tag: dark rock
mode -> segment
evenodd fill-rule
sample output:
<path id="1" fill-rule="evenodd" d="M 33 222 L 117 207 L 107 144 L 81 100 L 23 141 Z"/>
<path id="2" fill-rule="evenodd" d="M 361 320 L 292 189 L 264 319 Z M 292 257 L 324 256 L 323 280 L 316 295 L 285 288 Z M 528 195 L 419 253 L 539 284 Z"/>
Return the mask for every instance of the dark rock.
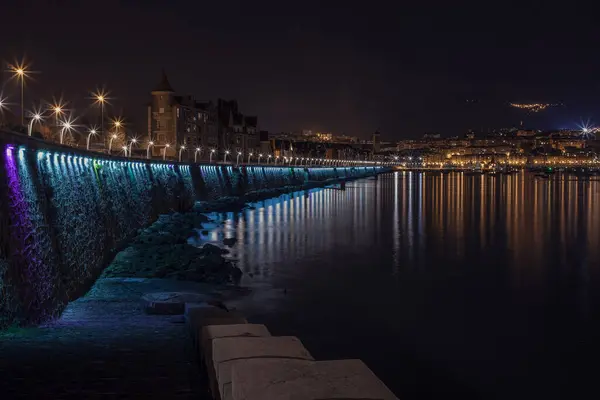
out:
<path id="1" fill-rule="evenodd" d="M 237 239 L 235 238 L 226 238 L 223 240 L 223 244 L 230 247 L 234 245 L 237 241 Z"/>
<path id="2" fill-rule="evenodd" d="M 182 315 L 184 312 L 186 302 L 202 302 L 206 300 L 206 297 L 200 294 L 195 293 L 177 292 L 162 292 L 158 293 L 149 293 L 142 296 L 142 301 L 146 312 L 150 314 L 173 315 Z"/>
<path id="3" fill-rule="evenodd" d="M 240 283 L 243 273 L 240 268 L 236 267 L 232 267 L 230 273 L 232 281 L 236 284 L 236 285 Z"/>
<path id="4" fill-rule="evenodd" d="M 208 255 L 213 254 L 218 254 L 218 255 L 222 254 L 222 249 L 219 247 L 215 245 L 208 243 L 206 243 L 201 249 L 203 253 L 204 254 Z"/>

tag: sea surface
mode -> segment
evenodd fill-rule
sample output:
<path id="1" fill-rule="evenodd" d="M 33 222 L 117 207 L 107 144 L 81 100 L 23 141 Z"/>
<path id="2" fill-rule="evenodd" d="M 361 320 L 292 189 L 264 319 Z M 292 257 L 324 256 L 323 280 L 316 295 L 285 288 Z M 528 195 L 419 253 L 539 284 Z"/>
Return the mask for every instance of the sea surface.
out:
<path id="1" fill-rule="evenodd" d="M 231 254 L 245 274 L 242 282 L 253 290 L 240 304 L 252 322 L 267 324 L 273 334 L 298 336 L 317 359 L 361 358 L 402 399 L 456 398 L 467 399 L 517 399 L 600 398 L 597 382 L 600 363 L 600 181 L 557 174 L 542 180 L 527 172 L 499 176 L 405 172 L 396 172 L 348 183 L 343 191 L 338 187 L 299 192 L 255 204 L 240 214 L 216 214 L 221 223 L 204 239 L 219 242 L 225 237 L 237 237 Z"/>

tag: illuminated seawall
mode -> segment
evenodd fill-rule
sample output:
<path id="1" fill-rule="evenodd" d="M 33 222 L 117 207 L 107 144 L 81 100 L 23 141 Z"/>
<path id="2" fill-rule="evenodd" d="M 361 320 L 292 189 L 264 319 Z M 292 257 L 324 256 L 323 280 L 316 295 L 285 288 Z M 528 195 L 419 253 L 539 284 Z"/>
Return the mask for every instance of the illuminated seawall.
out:
<path id="1" fill-rule="evenodd" d="M 230 166 L 183 164 L 156 161 L 128 160 L 56 145 L 6 132 L 0 133 L 0 327 L 37 323 L 56 316 L 67 302 L 81 296 L 115 254 L 116 249 L 141 228 L 147 226 L 161 214 L 189 209 L 196 200 L 215 199 L 224 196 L 239 196 L 252 191 L 302 185 L 310 182 L 371 175 L 380 172 L 372 167 L 339 168 L 267 167 L 258 166 L 237 168 Z"/>

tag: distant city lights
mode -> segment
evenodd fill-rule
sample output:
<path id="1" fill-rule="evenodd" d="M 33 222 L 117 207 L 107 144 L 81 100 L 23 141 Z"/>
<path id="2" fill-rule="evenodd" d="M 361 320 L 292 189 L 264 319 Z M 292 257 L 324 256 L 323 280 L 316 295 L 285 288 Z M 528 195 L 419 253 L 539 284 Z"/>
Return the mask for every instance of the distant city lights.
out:
<path id="1" fill-rule="evenodd" d="M 536 113 L 544 110 L 547 108 L 556 106 L 556 104 L 544 103 L 524 103 L 526 104 L 518 103 L 510 103 L 510 106 L 516 108 L 523 109 L 527 111 Z"/>

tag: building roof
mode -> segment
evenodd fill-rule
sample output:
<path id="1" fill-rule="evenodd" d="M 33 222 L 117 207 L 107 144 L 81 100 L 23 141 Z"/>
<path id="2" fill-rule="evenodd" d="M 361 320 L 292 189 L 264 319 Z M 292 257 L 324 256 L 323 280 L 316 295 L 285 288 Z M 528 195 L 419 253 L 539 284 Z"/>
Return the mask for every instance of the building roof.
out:
<path id="1" fill-rule="evenodd" d="M 162 73 L 162 78 L 161 82 L 157 85 L 153 91 L 156 92 L 174 92 L 168 80 L 165 70 L 163 68 Z"/>

